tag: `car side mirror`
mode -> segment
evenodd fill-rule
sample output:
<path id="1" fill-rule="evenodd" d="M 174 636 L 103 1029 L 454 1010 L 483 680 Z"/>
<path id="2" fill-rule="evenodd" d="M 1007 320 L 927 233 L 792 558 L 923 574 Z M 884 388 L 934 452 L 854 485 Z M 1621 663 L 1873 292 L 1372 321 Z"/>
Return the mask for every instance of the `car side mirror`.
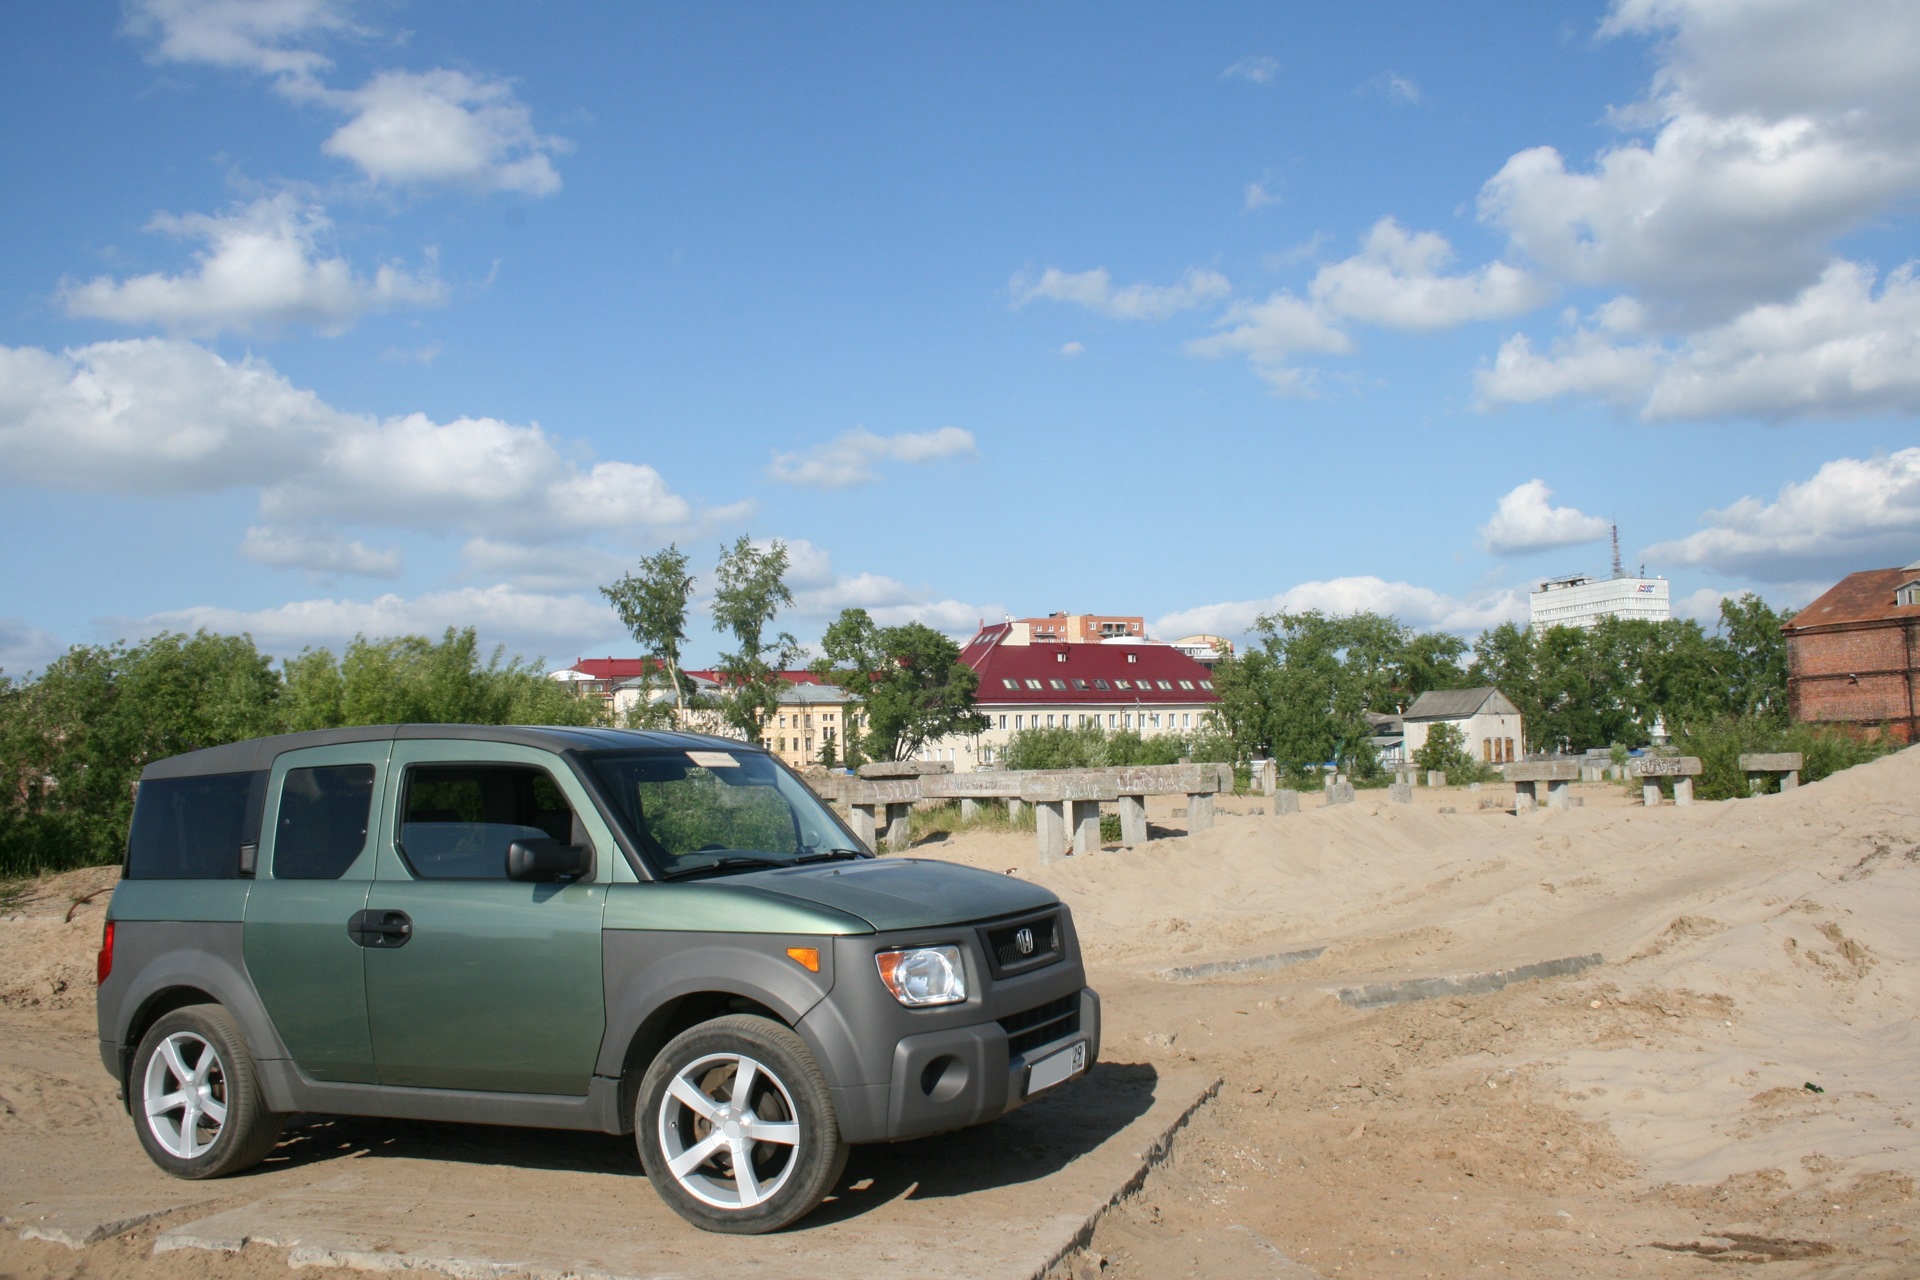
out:
<path id="1" fill-rule="evenodd" d="M 514 840 L 509 846 L 506 857 L 506 873 L 509 880 L 541 883 L 582 879 L 590 873 L 592 861 L 591 849 L 582 845 L 563 844 L 553 839 Z"/>

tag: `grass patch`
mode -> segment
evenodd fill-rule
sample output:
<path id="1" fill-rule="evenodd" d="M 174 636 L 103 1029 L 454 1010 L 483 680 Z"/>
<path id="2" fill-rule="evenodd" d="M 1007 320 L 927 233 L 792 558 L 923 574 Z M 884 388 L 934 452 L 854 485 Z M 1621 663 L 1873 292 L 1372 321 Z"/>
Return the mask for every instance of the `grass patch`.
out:
<path id="1" fill-rule="evenodd" d="M 10 913 L 25 904 L 32 895 L 33 882 L 26 880 L 0 881 L 0 913 Z"/>
<path id="2" fill-rule="evenodd" d="M 979 800 L 975 816 L 970 819 L 962 819 L 960 802 L 956 800 L 933 805 L 917 805 L 912 812 L 910 822 L 910 838 L 914 842 L 936 835 L 955 835 L 972 832 L 1001 833 L 1035 831 L 1036 821 L 1032 804 L 1024 806 L 1021 818 L 1016 821 L 1008 817 L 1008 805 L 1004 799 Z"/>

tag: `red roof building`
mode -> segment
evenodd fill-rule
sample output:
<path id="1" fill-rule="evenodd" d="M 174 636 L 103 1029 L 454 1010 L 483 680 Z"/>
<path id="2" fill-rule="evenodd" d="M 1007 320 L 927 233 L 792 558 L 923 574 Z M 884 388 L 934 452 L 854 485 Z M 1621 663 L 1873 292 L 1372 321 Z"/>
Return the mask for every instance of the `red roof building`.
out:
<path id="1" fill-rule="evenodd" d="M 989 728 L 979 736 L 930 743 L 924 757 L 952 761 L 956 772 L 991 766 L 1011 735 L 1030 728 L 1099 726 L 1110 731 L 1131 730 L 1145 735 L 1196 733 L 1219 701 L 1209 669 L 1169 645 L 1137 640 L 1072 643 L 1040 638 L 1020 621 L 985 626 L 963 649 L 960 659 L 978 674 L 977 709 L 987 716 Z"/>
<path id="2" fill-rule="evenodd" d="M 1783 629 L 1787 640 L 1789 705 L 1793 719 L 1804 722 L 1842 724 L 1865 728 L 1884 726 L 1901 742 L 1920 741 L 1920 719 L 1916 718 L 1920 681 L 1920 561 L 1903 567 L 1852 573 L 1800 612 Z"/>

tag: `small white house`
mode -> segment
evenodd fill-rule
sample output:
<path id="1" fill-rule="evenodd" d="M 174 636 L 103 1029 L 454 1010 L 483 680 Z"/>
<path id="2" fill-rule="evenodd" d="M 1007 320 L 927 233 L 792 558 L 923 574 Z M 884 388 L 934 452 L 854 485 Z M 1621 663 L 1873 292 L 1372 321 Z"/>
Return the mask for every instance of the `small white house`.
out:
<path id="1" fill-rule="evenodd" d="M 1487 763 L 1503 763 L 1518 760 L 1524 751 L 1522 717 L 1517 707 L 1494 687 L 1429 691 L 1421 695 L 1404 713 L 1404 757 L 1412 761 L 1435 724 L 1451 724 L 1460 731 L 1466 754 Z"/>

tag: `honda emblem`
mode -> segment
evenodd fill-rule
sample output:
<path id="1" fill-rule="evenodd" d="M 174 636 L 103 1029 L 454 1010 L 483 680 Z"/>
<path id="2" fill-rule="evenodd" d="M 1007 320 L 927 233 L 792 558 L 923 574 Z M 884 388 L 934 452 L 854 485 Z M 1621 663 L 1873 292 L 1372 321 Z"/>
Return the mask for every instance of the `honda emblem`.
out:
<path id="1" fill-rule="evenodd" d="M 1016 933 L 1015 940 L 1017 948 L 1023 956 L 1031 955 L 1036 947 L 1032 929 L 1023 927 Z"/>

